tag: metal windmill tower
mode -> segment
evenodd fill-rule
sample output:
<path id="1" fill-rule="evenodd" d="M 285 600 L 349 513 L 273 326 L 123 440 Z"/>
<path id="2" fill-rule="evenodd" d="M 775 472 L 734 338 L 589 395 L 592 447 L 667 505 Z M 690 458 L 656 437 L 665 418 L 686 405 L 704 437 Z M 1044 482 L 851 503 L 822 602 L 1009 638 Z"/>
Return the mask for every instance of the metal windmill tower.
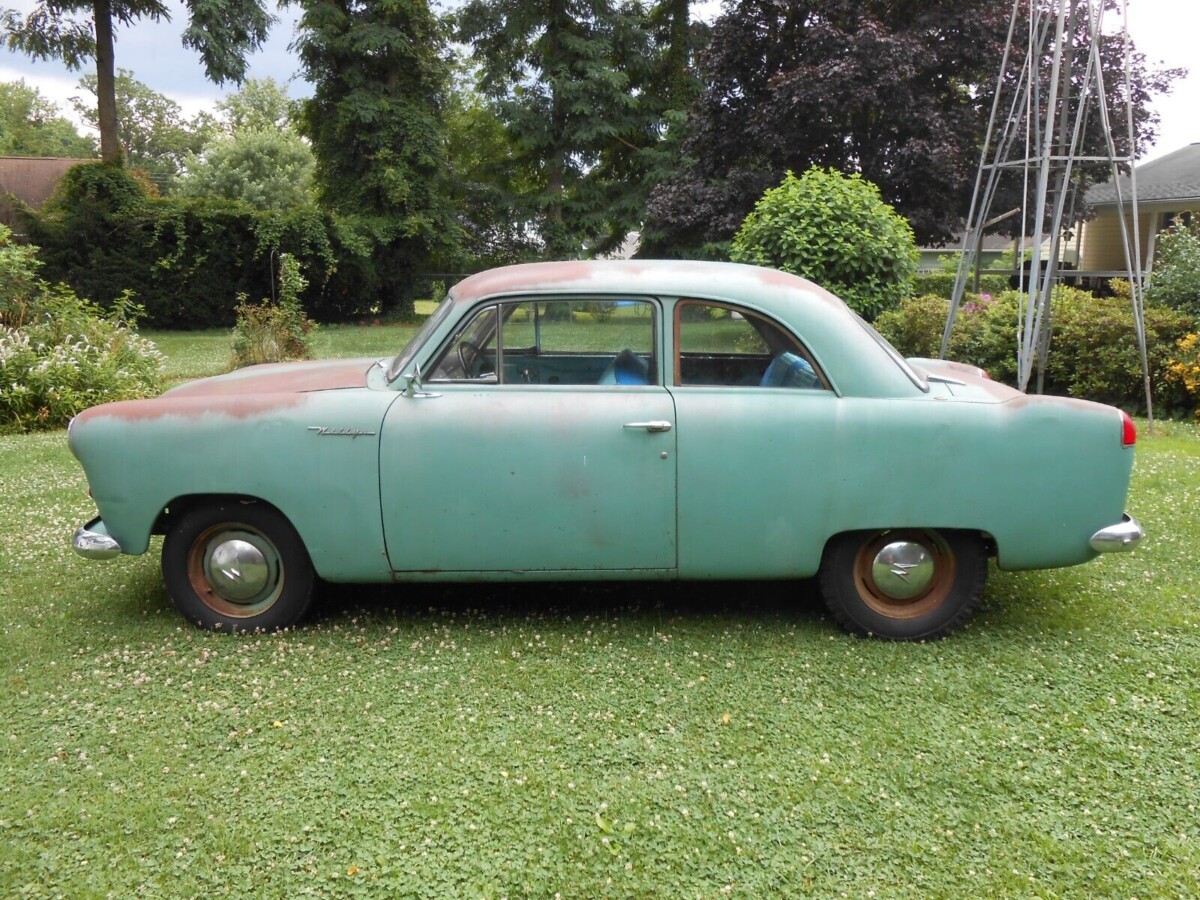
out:
<path id="1" fill-rule="evenodd" d="M 1078 191 L 1072 189 L 1079 163 L 1106 162 L 1116 189 L 1126 268 L 1131 290 L 1136 334 L 1141 355 L 1147 407 L 1153 425 L 1142 297 L 1142 266 L 1135 176 L 1136 136 L 1134 132 L 1126 0 L 1120 0 L 1125 73 L 1116 95 L 1122 99 L 1129 155 L 1118 155 L 1109 110 L 1110 86 L 1105 85 L 1101 59 L 1106 0 L 1013 0 L 1007 43 L 998 78 L 964 238 L 954 290 L 941 345 L 941 357 L 946 355 L 954 322 L 973 268 L 975 272 L 984 229 L 1020 212 L 1022 223 L 1017 259 L 1032 258 L 1033 264 L 1018 268 L 1022 298 L 1017 353 L 1019 390 L 1026 391 L 1037 364 L 1039 392 L 1048 348 L 1053 287 L 1060 278 L 1066 231 L 1075 224 Z M 1019 179 L 1022 205 L 995 217 L 992 208 L 1003 181 L 1011 188 L 1013 179 Z M 1106 155 L 1081 156 L 1082 137 L 1093 115 L 1103 137 Z M 1128 170 L 1128 202 L 1118 172 Z"/>

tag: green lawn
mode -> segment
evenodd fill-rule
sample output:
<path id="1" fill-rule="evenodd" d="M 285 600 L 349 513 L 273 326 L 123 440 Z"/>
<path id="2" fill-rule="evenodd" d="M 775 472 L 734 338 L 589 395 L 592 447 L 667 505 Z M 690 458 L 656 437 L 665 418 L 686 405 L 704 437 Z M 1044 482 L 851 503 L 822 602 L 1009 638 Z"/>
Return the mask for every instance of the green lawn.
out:
<path id="1" fill-rule="evenodd" d="M 101 564 L 75 558 L 68 537 L 93 511 L 62 432 L 0 439 L 0 680 L 5 721 L 0 738 L 0 896 L 524 896 L 1177 897 L 1200 896 L 1200 427 L 1174 423 L 1141 440 L 1130 507 L 1151 534 L 1137 554 L 1047 573 L 992 573 L 983 607 L 968 630 L 937 644 L 900 645 L 849 638 L 835 628 L 808 585 L 721 585 L 722 602 L 702 601 L 695 585 L 340 588 L 331 592 L 312 623 L 294 632 L 237 638 L 202 633 L 186 626 L 165 600 L 155 553 Z M 175 379 L 221 368 L 218 335 L 158 336 Z M 336 355 L 373 355 L 405 339 L 401 328 L 322 329 Z"/>
<path id="2" fill-rule="evenodd" d="M 168 331 L 142 331 L 144 336 L 154 341 L 168 359 L 167 385 L 228 371 L 231 364 L 231 343 L 230 330 L 214 330 L 188 332 Z M 420 325 L 389 325 L 375 326 L 327 325 L 318 326 L 312 342 L 318 358 L 375 357 L 395 356 Z"/>

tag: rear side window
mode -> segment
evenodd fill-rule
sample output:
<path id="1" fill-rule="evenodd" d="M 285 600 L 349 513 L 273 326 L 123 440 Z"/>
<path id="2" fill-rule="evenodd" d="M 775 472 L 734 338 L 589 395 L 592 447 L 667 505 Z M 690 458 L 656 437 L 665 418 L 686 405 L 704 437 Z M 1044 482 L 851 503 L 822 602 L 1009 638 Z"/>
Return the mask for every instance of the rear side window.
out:
<path id="1" fill-rule="evenodd" d="M 808 350 L 782 326 L 758 314 L 731 306 L 703 301 L 683 300 L 675 306 L 675 348 L 674 384 L 685 386 L 750 386 L 823 390 L 829 387 Z"/>

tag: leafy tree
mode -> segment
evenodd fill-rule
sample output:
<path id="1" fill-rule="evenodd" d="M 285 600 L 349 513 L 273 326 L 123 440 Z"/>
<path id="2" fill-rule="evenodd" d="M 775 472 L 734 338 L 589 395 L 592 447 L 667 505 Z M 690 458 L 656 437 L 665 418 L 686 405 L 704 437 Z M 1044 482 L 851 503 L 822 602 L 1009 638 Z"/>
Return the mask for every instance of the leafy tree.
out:
<path id="1" fill-rule="evenodd" d="M 674 253 L 729 240 L 757 197 L 788 170 L 801 171 L 814 164 L 859 173 L 880 187 L 883 197 L 908 218 L 922 242 L 939 242 L 956 231 L 966 210 L 1008 26 L 1011 0 L 924 0 L 905 4 L 888 0 L 733 0 L 715 25 L 711 43 L 700 64 L 706 86 L 691 110 L 683 170 L 652 193 L 648 232 L 661 235 L 656 251 Z M 1166 88 L 1174 72 L 1148 71 L 1141 56 L 1133 60 L 1135 118 L 1144 137 L 1152 134 L 1155 118 L 1146 106 L 1150 95 Z M 1105 45 L 1105 67 L 1119 72 L 1120 44 L 1116 38 Z M 1093 115 L 1088 149 L 1098 149 Z M 1072 67 L 1076 79 L 1085 72 L 1082 64 Z"/>
<path id="2" fill-rule="evenodd" d="M 526 210 L 539 216 L 538 231 L 547 256 L 577 256 L 585 244 L 594 252 L 623 239 L 626 228 L 640 221 L 644 151 L 654 146 L 660 137 L 661 99 L 651 88 L 655 60 L 645 12 L 636 0 L 472 0 L 460 11 L 459 39 L 471 42 L 481 63 L 479 83 L 483 94 L 494 100 L 520 160 L 536 177 L 519 199 Z"/>
<path id="3" fill-rule="evenodd" d="M 878 188 L 857 174 L 847 177 L 836 171 L 812 168 L 799 178 L 789 172 L 778 187 L 765 192 L 734 238 L 731 256 L 735 261 L 772 266 L 811 279 L 840 297 L 868 320 L 899 304 L 910 292 L 919 256 L 912 230 L 907 221 L 881 199 Z"/>
<path id="4" fill-rule="evenodd" d="M 95 120 L 100 134 L 101 156 L 107 162 L 117 162 L 123 157 L 120 134 L 114 48 L 114 25 L 130 27 L 139 19 L 170 20 L 170 9 L 164 0 L 43 0 L 24 19 L 17 10 L 0 9 L 0 15 L 9 47 L 39 59 L 60 58 L 69 69 L 79 69 L 87 59 L 95 60 L 97 105 Z M 245 75 L 247 54 L 260 47 L 274 18 L 267 13 L 263 0 L 184 0 L 190 21 L 181 38 L 184 46 L 199 52 L 208 77 L 219 84 L 231 80 L 239 83 Z"/>
<path id="5" fill-rule="evenodd" d="M 536 189 L 536 175 L 513 144 L 493 103 L 478 93 L 473 86 L 475 73 L 460 62 L 445 104 L 448 155 L 451 174 L 449 186 L 459 221 L 465 232 L 464 254 L 459 264 L 449 267 L 460 271 L 535 259 L 540 251 L 536 241 L 536 214 L 523 203 L 521 197 Z"/>
<path id="6" fill-rule="evenodd" d="M 293 208 L 312 204 L 314 160 L 311 149 L 297 134 L 273 129 L 249 129 L 215 138 L 206 145 L 202 155 L 192 155 L 185 162 L 185 173 L 178 183 L 178 194 L 190 197 L 210 197 L 244 201 L 259 209 L 283 212 Z"/>
<path id="7" fill-rule="evenodd" d="M 154 181 L 164 184 L 179 173 L 188 154 L 198 152 L 214 130 L 211 117 L 203 113 L 190 121 L 185 118 L 179 105 L 169 98 L 135 79 L 132 72 L 120 69 L 115 80 L 117 111 L 129 163 L 150 173 Z M 88 99 L 73 97 L 72 101 L 77 113 L 90 126 L 98 128 L 96 105 L 97 79 L 89 74 L 80 80 L 79 87 L 91 95 Z"/>
<path id="8" fill-rule="evenodd" d="M 29 86 L 23 80 L 0 84 L 0 155 L 75 158 L 91 158 L 97 153 L 94 141 L 78 134 L 73 124 L 61 116 L 57 106 L 42 96 L 38 90 Z"/>
<path id="9" fill-rule="evenodd" d="M 1154 263 L 1146 296 L 1148 301 L 1180 309 L 1200 319 L 1200 221 L 1187 224 L 1178 223 L 1157 237 Z"/>
<path id="10" fill-rule="evenodd" d="M 178 183 L 178 192 L 184 196 L 218 198 L 244 201 L 261 210 L 285 211 L 314 204 L 313 174 L 315 166 L 312 150 L 292 124 L 294 105 L 283 88 L 270 79 L 261 80 L 249 79 L 240 90 L 217 104 L 224 121 L 215 126 L 221 132 L 205 144 L 201 153 L 190 153 L 185 161 L 185 174 Z"/>
<path id="11" fill-rule="evenodd" d="M 303 12 L 296 41 L 304 73 L 315 86 L 314 96 L 302 102 L 301 131 L 310 139 L 317 162 L 316 179 L 321 203 L 339 216 L 345 240 L 358 245 L 364 291 L 382 298 L 401 292 L 401 311 L 410 310 L 412 275 L 424 266 L 455 255 L 462 238 L 446 189 L 447 167 L 441 109 L 449 77 L 444 30 L 425 0 L 299 0 Z"/>
<path id="12" fill-rule="evenodd" d="M 279 85 L 271 78 L 261 79 L 247 79 L 237 91 L 217 103 L 225 129 L 231 133 L 272 129 L 292 131 L 298 115 L 297 103 L 289 98 L 286 86 Z"/>

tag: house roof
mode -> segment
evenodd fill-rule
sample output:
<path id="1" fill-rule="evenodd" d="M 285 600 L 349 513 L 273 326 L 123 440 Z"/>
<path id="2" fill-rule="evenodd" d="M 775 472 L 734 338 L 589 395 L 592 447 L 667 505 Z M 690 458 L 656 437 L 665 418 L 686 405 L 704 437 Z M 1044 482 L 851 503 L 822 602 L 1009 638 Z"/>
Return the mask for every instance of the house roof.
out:
<path id="1" fill-rule="evenodd" d="M 1174 201 L 1200 201 L 1200 143 L 1193 143 L 1160 158 L 1135 167 L 1139 202 Z M 1087 201 L 1094 206 L 1115 205 L 1117 201 L 1116 183 L 1110 181 L 1091 188 L 1087 194 Z M 1124 199 L 1128 200 L 1130 193 L 1130 176 L 1123 176 L 1118 181 Z"/>
<path id="2" fill-rule="evenodd" d="M 61 177 L 73 166 L 93 160 L 62 158 L 16 157 L 0 157 L 0 194 L 11 193 L 34 209 L 40 208 L 50 196 Z"/>

